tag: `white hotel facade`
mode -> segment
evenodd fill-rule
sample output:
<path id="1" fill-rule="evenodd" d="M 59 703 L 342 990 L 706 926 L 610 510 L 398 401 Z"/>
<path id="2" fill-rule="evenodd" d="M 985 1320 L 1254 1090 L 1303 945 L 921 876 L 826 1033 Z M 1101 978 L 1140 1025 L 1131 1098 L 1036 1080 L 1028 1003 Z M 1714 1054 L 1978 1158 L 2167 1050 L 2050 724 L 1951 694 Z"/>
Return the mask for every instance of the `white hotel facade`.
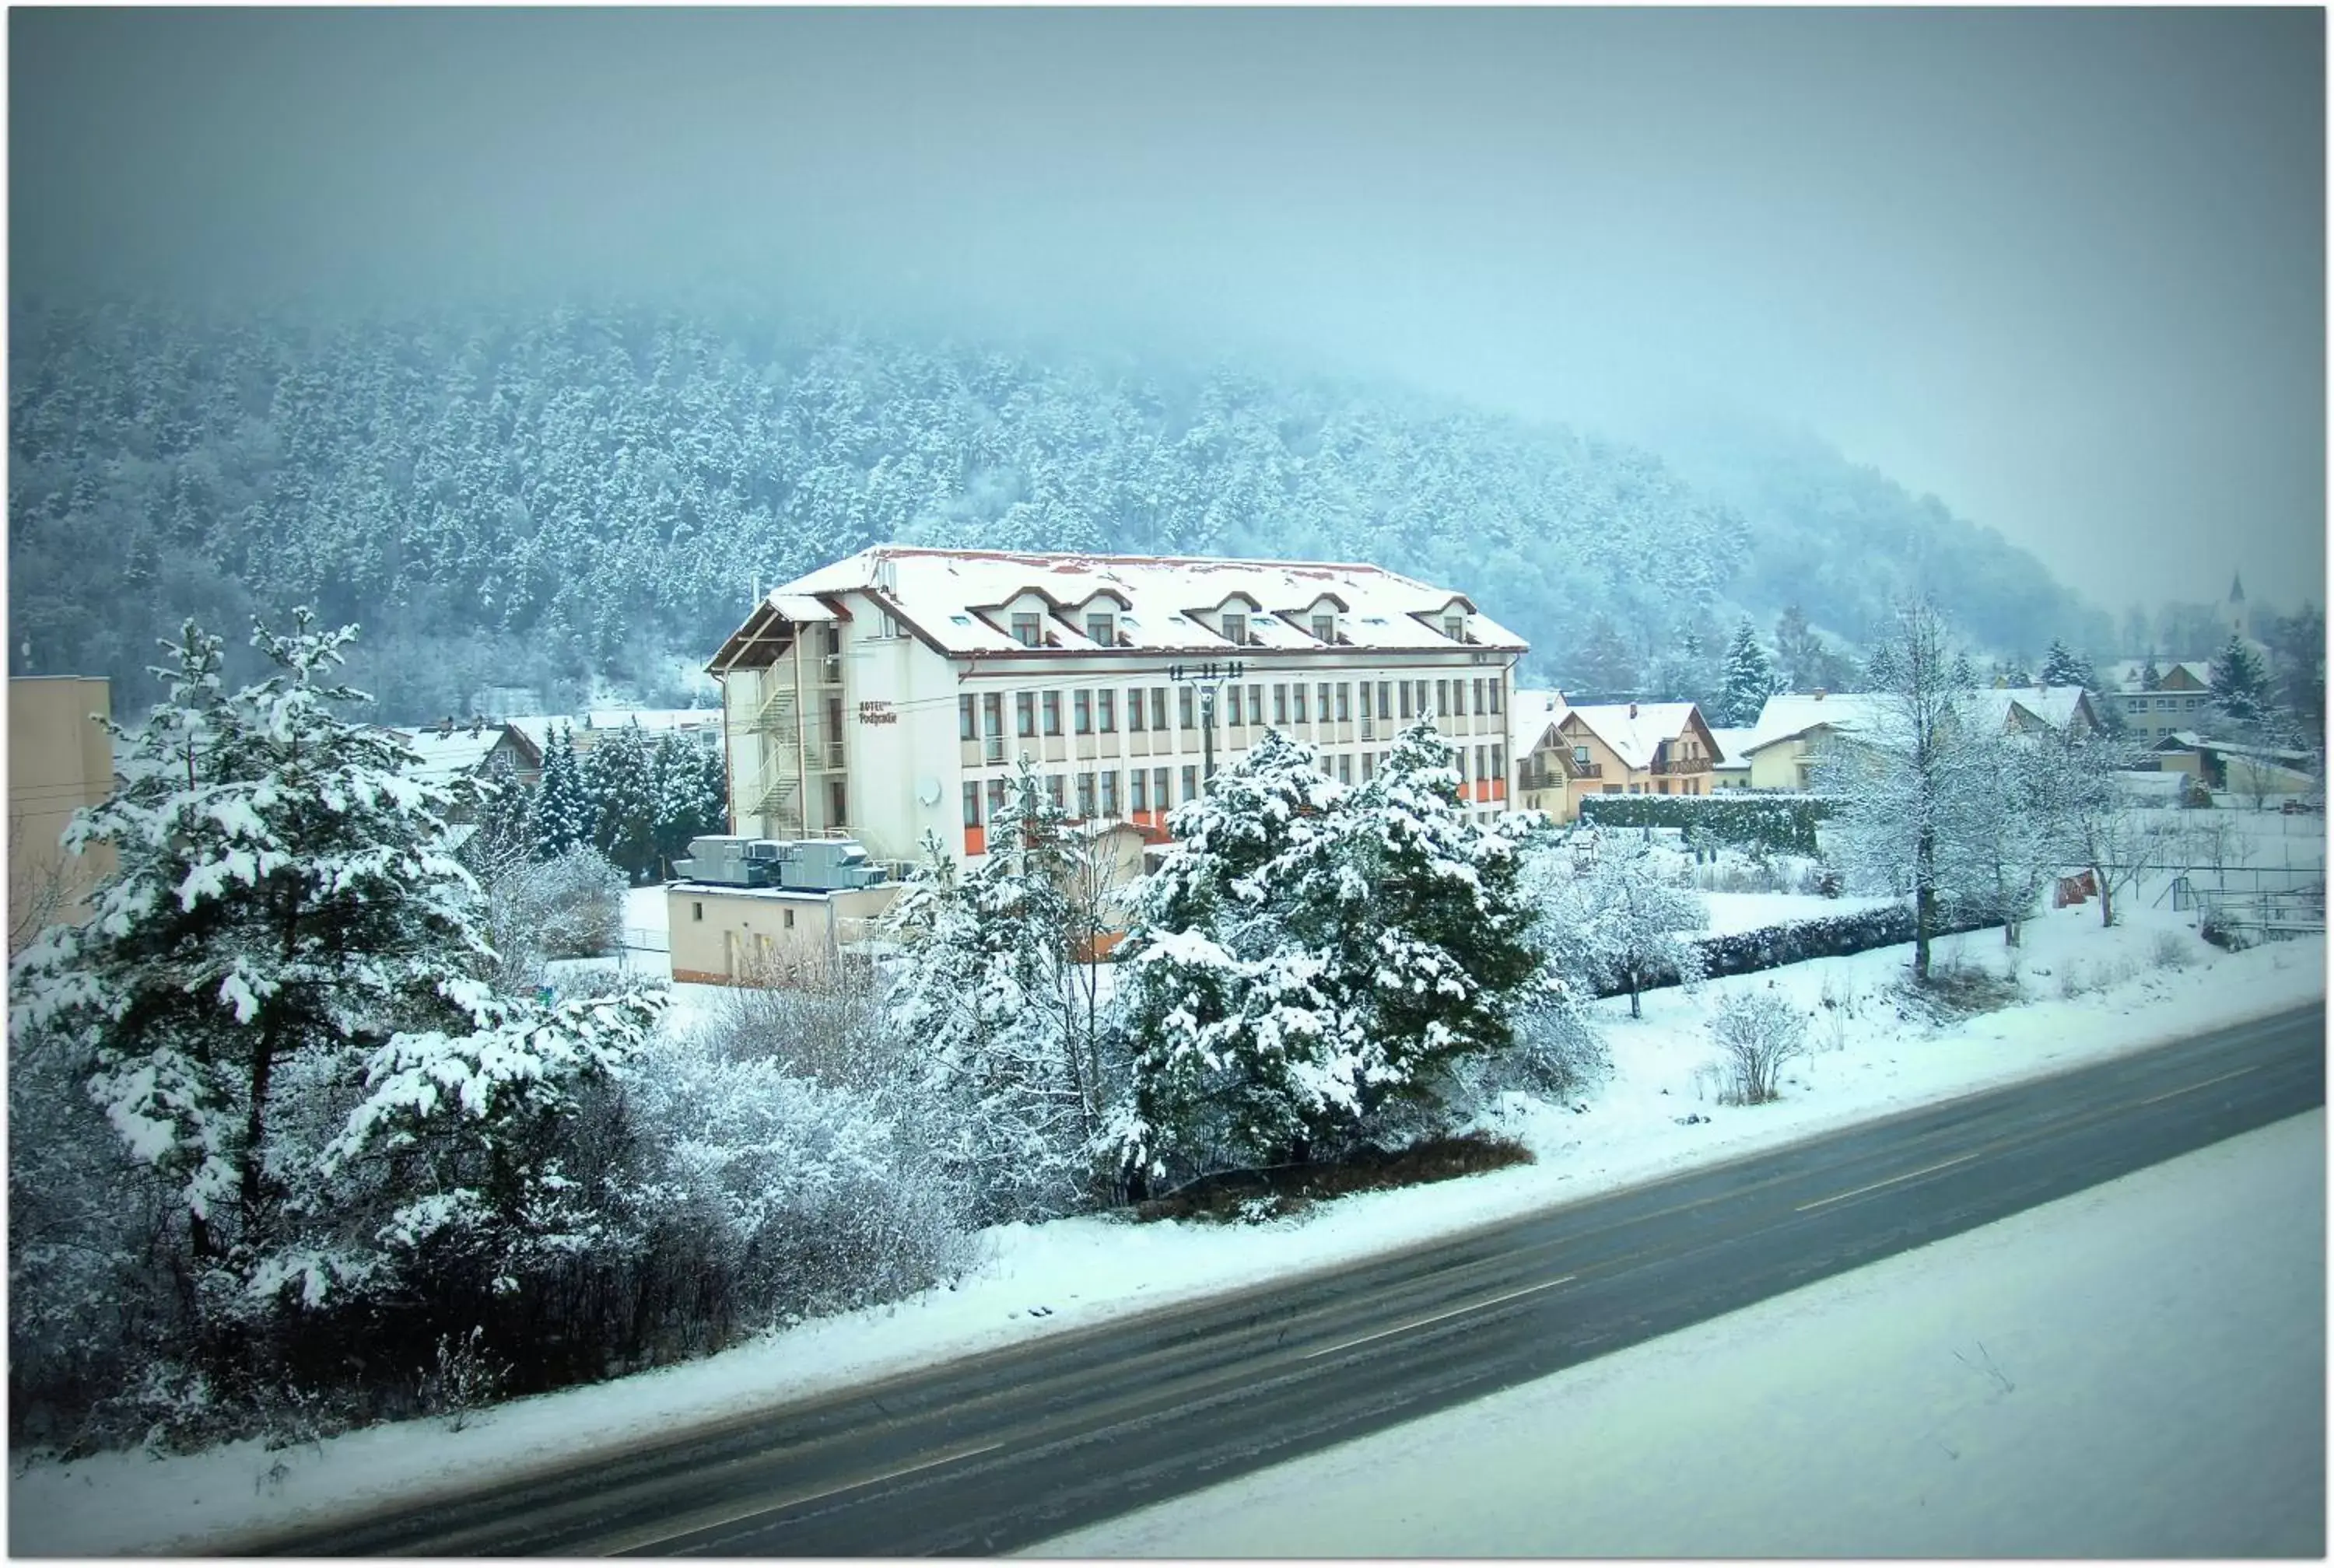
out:
<path id="1" fill-rule="evenodd" d="M 1215 692 L 1214 763 L 1227 765 L 1274 727 L 1319 746 L 1329 774 L 1359 784 L 1402 728 L 1423 715 L 1458 748 L 1465 797 L 1483 815 L 1507 809 L 1513 668 L 1528 646 L 1460 594 L 1366 565 L 1145 557 L 1035 554 L 878 546 L 771 591 L 709 664 L 722 688 L 732 832 L 776 840 L 847 832 L 880 860 L 914 860 L 928 832 L 968 861 L 980 856 L 1017 765 L 1025 755 L 1071 816 L 1164 838 L 1165 813 L 1200 792 L 1204 778 L 1203 683 Z"/>

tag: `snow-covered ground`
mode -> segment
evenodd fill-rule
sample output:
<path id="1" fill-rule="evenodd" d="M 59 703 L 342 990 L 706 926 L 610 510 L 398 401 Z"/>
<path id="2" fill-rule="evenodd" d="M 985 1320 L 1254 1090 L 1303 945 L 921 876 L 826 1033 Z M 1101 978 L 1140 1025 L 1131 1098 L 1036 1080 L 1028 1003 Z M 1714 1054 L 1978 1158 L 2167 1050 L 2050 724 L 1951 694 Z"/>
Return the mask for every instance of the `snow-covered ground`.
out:
<path id="1" fill-rule="evenodd" d="M 1064 1536 L 1030 1554 L 1069 1556 L 2108 1557 L 2322 1555 L 2325 1546 L 2325 1114 L 2319 1111 L 1547 1378 Z"/>
<path id="2" fill-rule="evenodd" d="M 1710 911 L 1709 935 L 1731 935 L 1764 927 L 1843 915 L 1882 906 L 1893 901 L 1886 899 L 1860 898 L 1828 899 L 1813 895 L 1767 893 L 1704 893 L 1699 894 Z"/>
<path id="3" fill-rule="evenodd" d="M 17 1552 L 82 1554 L 173 1544 L 514 1472 L 674 1428 L 1310 1268 L 1326 1266 L 1978 1088 L 2051 1072 L 2324 996 L 2323 943 L 2277 943 L 2232 956 L 2205 946 L 2149 891 L 2126 901 L 2128 924 L 2103 931 L 2094 906 L 2050 913 L 2030 923 L 2020 964 L 2029 1004 L 1942 1030 L 1900 1016 L 1878 995 L 1906 962 L 1907 949 L 1886 949 L 1645 996 L 1644 1019 L 1630 1021 L 1622 998 L 1598 1004 L 1615 1064 L 1609 1080 L 1580 1095 L 1581 1111 L 1515 1101 L 1502 1124 L 1535 1150 L 1538 1163 L 1436 1186 L 1345 1198 L 1299 1219 L 1256 1227 L 1133 1223 L 1098 1217 L 988 1232 L 982 1265 L 952 1289 L 788 1330 L 702 1361 L 515 1402 L 487 1413 L 458 1435 L 426 1420 L 354 1432 L 316 1447 L 270 1454 L 253 1442 L 160 1462 L 130 1454 L 22 1467 L 11 1482 L 11 1544 Z M 1754 1108 L 1720 1107 L 1702 1072 L 1712 1057 L 1703 1024 L 1715 999 L 1734 989 L 1771 985 L 1818 1015 L 1819 1052 L 1788 1073 L 1782 1101 Z M 1999 967 L 2007 957 L 1998 930 L 1945 938 L 1937 948 Z M 2194 962 L 2183 969 L 2153 967 L 2158 938 L 2176 941 Z M 682 1009 L 695 1012 L 718 992 L 691 986 Z M 2060 996 L 2068 983 L 2108 987 Z"/>

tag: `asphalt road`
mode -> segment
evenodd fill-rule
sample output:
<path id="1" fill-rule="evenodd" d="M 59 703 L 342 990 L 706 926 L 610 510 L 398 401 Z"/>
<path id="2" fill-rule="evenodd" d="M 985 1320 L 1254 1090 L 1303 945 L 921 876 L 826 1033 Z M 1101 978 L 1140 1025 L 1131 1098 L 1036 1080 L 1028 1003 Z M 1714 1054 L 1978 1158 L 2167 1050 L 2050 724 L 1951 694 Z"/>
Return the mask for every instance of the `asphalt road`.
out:
<path id="1" fill-rule="evenodd" d="M 2319 1005 L 2025 1084 L 1990 1092 L 1506 1223 L 1403 1253 L 934 1368 L 465 1495 L 441 1494 L 361 1521 L 225 1547 L 240 1554 L 876 1555 L 1002 1552 L 1585 1361 L 2322 1105 L 2325 1011 Z"/>

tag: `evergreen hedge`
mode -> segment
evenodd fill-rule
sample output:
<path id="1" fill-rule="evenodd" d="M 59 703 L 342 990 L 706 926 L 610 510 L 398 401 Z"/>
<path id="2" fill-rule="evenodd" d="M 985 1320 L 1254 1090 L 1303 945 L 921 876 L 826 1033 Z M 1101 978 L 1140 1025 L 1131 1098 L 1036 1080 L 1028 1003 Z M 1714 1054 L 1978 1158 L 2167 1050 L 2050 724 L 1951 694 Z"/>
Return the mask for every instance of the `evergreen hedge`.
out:
<path id="1" fill-rule="evenodd" d="M 1704 796 L 1603 794 L 1587 796 L 1580 802 L 1579 819 L 1585 823 L 1609 828 L 1650 827 L 1680 829 L 1689 848 L 1706 849 L 1731 844 L 1811 856 L 1818 854 L 1816 826 L 1834 814 L 1837 803 L 1829 797 L 1807 794 L 1722 794 Z"/>
<path id="2" fill-rule="evenodd" d="M 1821 957 L 1847 956 L 1876 948 L 1912 943 L 1916 936 L 1914 911 L 1908 903 L 1781 923 L 1742 932 L 1699 938 L 1695 942 L 1706 979 L 1755 972 Z M 2000 925 L 1999 919 L 1943 909 L 1933 938 Z M 1639 987 L 1643 991 L 1678 984 L 1675 973 L 1660 974 Z M 1618 985 L 1599 990 L 1598 996 L 1621 995 L 1626 987 Z"/>

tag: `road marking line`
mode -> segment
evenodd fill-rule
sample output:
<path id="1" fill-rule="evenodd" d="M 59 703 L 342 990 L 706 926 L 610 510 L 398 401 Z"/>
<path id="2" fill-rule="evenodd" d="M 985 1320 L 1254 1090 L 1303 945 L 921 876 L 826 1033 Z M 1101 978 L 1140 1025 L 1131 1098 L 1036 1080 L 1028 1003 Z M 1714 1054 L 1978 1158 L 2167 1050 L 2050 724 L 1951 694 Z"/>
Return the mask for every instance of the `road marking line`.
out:
<path id="1" fill-rule="evenodd" d="M 2240 1076 L 2258 1071 L 2265 1064 L 2257 1063 L 2252 1066 L 2240 1069 L 2193 1084 L 2156 1095 L 2138 1102 L 2142 1105 L 2151 1104 L 2191 1092 Z"/>
<path id="2" fill-rule="evenodd" d="M 1313 1359 L 1360 1345 L 1551 1288 L 1575 1280 L 1578 1275 L 1569 1275 L 1559 1278 L 1443 1312 L 1436 1314 L 1307 1353 L 1302 1359 Z"/>
<path id="3" fill-rule="evenodd" d="M 1798 1206 L 1795 1212 L 1806 1212 L 1821 1207 L 1968 1162 L 1980 1157 L 1986 1150 L 1976 1150 L 1943 1162 L 1901 1174 L 1869 1185 Z"/>
<path id="4" fill-rule="evenodd" d="M 621 1545 L 602 1548 L 596 1554 L 605 1556 L 624 1554 L 761 1515 L 787 1509 L 998 1449 L 1006 1445 L 1001 1441 L 954 1452 L 875 1475 L 842 1483 L 822 1491 L 788 1497 L 774 1502 L 759 1502 L 747 1509 L 719 1518 L 693 1522 L 678 1530 L 647 1540 L 625 1539 Z"/>

